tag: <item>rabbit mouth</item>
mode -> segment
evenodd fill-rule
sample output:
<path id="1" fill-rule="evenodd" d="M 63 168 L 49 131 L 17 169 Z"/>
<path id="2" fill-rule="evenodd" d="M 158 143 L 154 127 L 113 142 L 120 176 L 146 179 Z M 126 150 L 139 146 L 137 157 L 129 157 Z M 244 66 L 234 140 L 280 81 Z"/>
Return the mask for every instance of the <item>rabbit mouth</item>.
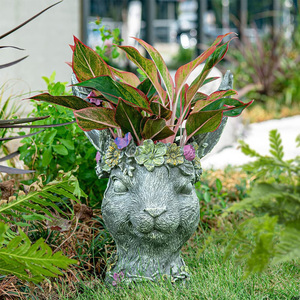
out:
<path id="1" fill-rule="evenodd" d="M 151 242 L 161 243 L 169 239 L 168 234 L 162 232 L 158 230 L 154 229 L 149 233 L 143 235 L 143 238 L 148 241 Z"/>

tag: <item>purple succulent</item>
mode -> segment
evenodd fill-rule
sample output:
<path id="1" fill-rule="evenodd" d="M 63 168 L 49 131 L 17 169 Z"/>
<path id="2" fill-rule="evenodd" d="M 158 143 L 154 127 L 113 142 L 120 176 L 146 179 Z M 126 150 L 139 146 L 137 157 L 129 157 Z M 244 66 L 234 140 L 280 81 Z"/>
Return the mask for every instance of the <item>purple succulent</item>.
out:
<path id="1" fill-rule="evenodd" d="M 101 158 L 101 156 L 100 152 L 97 152 L 97 153 L 95 158 L 97 163 L 98 163 Z"/>
<path id="2" fill-rule="evenodd" d="M 92 93 L 91 91 L 87 97 L 89 99 L 90 103 L 92 103 L 96 105 L 96 106 L 100 106 L 102 102 L 102 100 L 100 99 L 94 98 L 98 96 L 93 92 L 95 91 L 92 91 Z"/>
<path id="3" fill-rule="evenodd" d="M 117 145 L 118 149 L 122 149 L 126 147 L 130 142 L 132 138 L 132 136 L 130 132 L 126 133 L 124 138 L 117 137 L 115 140 L 115 144 Z"/>
<path id="4" fill-rule="evenodd" d="M 184 151 L 184 155 L 186 160 L 190 161 L 194 160 L 195 156 L 195 150 L 193 146 L 191 145 L 185 145 L 183 151 Z"/>

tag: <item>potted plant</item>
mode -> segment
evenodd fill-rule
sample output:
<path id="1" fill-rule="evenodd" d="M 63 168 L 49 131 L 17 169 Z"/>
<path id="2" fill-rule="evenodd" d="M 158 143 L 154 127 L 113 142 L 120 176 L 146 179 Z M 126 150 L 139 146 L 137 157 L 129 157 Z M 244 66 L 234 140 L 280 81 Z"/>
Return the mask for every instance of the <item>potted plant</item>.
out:
<path id="1" fill-rule="evenodd" d="M 198 180 L 202 172 L 200 160 L 216 144 L 228 117 L 238 116 L 252 101 L 245 103 L 229 97 L 238 94 L 232 88 L 232 75 L 228 71 L 218 91 L 208 96 L 197 91 L 201 86 L 217 78 L 206 78 L 210 71 L 226 54 L 231 39 L 222 44 L 222 40 L 231 33 L 219 36 L 209 48 L 194 60 L 178 69 L 173 80 L 159 52 L 141 39 L 136 39 L 146 50 L 152 59 L 144 58 L 135 47 L 118 46 L 147 77 L 142 81 L 133 73 L 122 71 L 107 65 L 97 53 L 75 38 L 72 48 L 73 58 L 71 65 L 73 70 L 72 84 L 74 96 L 52 96 L 45 93 L 30 98 L 58 104 L 74 109 L 74 114 L 77 122 L 98 151 L 96 171 L 99 177 L 109 177 L 109 183 L 103 199 L 102 208 L 103 219 L 117 246 L 117 252 L 107 272 L 106 280 L 114 285 L 121 281 L 156 280 L 162 276 L 169 276 L 172 281 L 189 277 L 184 262 L 180 256 L 180 249 L 197 228 L 199 220 L 199 204 L 193 184 Z M 193 70 L 205 61 L 205 67 L 190 86 L 185 82 Z"/>

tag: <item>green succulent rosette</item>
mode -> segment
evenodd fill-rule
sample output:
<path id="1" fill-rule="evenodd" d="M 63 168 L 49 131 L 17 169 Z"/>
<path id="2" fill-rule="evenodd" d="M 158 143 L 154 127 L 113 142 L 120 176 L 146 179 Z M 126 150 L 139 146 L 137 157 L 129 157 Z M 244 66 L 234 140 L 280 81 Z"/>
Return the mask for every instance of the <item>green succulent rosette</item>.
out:
<path id="1" fill-rule="evenodd" d="M 136 148 L 135 157 L 136 162 L 140 165 L 144 165 L 148 171 L 153 171 L 155 167 L 156 166 L 160 166 L 164 164 L 165 159 L 164 157 L 167 151 L 167 146 L 163 143 L 160 142 L 156 144 L 151 140 L 149 139 L 144 141 L 143 145 Z"/>
<path id="2" fill-rule="evenodd" d="M 117 165 L 118 165 L 118 163 L 122 153 L 118 148 L 116 144 L 117 143 L 111 142 L 106 152 L 104 162 L 111 168 L 112 168 Z"/>
<path id="3" fill-rule="evenodd" d="M 181 147 L 176 144 L 177 143 L 173 143 L 168 146 L 165 156 L 166 158 L 166 163 L 170 164 L 172 166 L 176 166 L 184 163 L 184 159 Z"/>

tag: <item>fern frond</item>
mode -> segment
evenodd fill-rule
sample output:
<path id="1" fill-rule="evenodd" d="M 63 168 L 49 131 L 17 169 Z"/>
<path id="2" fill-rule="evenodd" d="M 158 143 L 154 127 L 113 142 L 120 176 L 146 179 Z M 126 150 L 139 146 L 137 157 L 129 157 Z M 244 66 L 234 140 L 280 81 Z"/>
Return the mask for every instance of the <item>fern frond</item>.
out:
<path id="1" fill-rule="evenodd" d="M 284 154 L 283 150 L 282 141 L 280 135 L 276 129 L 275 130 L 271 130 L 269 133 L 270 148 L 270 153 L 276 158 L 280 161 L 284 160 L 283 159 Z"/>
<path id="2" fill-rule="evenodd" d="M 300 229 L 288 226 L 287 226 L 280 232 L 279 242 L 276 247 L 276 253 L 272 263 L 273 264 L 281 263 L 287 261 L 300 258 Z"/>
<path id="3" fill-rule="evenodd" d="M 250 148 L 250 146 L 243 141 L 241 140 L 239 140 L 239 144 L 242 146 L 240 147 L 242 152 L 246 155 L 251 157 L 255 157 L 259 158 L 262 157 L 259 153 L 254 150 Z"/>
<path id="4" fill-rule="evenodd" d="M 38 187 L 37 190 L 29 192 L 27 195 L 20 195 L 14 200 L 0 206 L 0 220 L 16 224 L 17 221 L 13 221 L 7 217 L 12 216 L 16 218 L 22 218 L 25 220 L 50 220 L 53 215 L 52 209 L 64 215 L 65 215 L 65 212 L 61 210 L 58 204 L 63 202 L 62 198 L 66 197 L 74 201 L 79 202 L 77 198 L 74 195 L 75 189 L 79 189 L 76 183 L 77 179 L 73 176 L 70 182 L 70 173 L 69 176 L 65 176 L 58 180 L 49 183 L 43 187 Z M 80 190 L 80 194 L 86 196 L 83 191 Z M 37 212 L 42 212 L 42 214 Z"/>
<path id="5" fill-rule="evenodd" d="M 4 237 L 9 227 L 3 223 L 0 222 L 0 273 L 5 275 L 12 274 L 21 279 L 37 283 L 43 280 L 46 276 L 51 277 L 55 277 L 58 275 L 62 275 L 61 269 L 67 269 L 70 264 L 78 263 L 77 261 L 63 256 L 62 252 L 53 253 L 50 247 L 45 243 L 43 239 L 40 239 L 32 245 L 26 234 L 19 228 L 19 235 L 14 237 L 7 245 L 4 245 Z"/>

